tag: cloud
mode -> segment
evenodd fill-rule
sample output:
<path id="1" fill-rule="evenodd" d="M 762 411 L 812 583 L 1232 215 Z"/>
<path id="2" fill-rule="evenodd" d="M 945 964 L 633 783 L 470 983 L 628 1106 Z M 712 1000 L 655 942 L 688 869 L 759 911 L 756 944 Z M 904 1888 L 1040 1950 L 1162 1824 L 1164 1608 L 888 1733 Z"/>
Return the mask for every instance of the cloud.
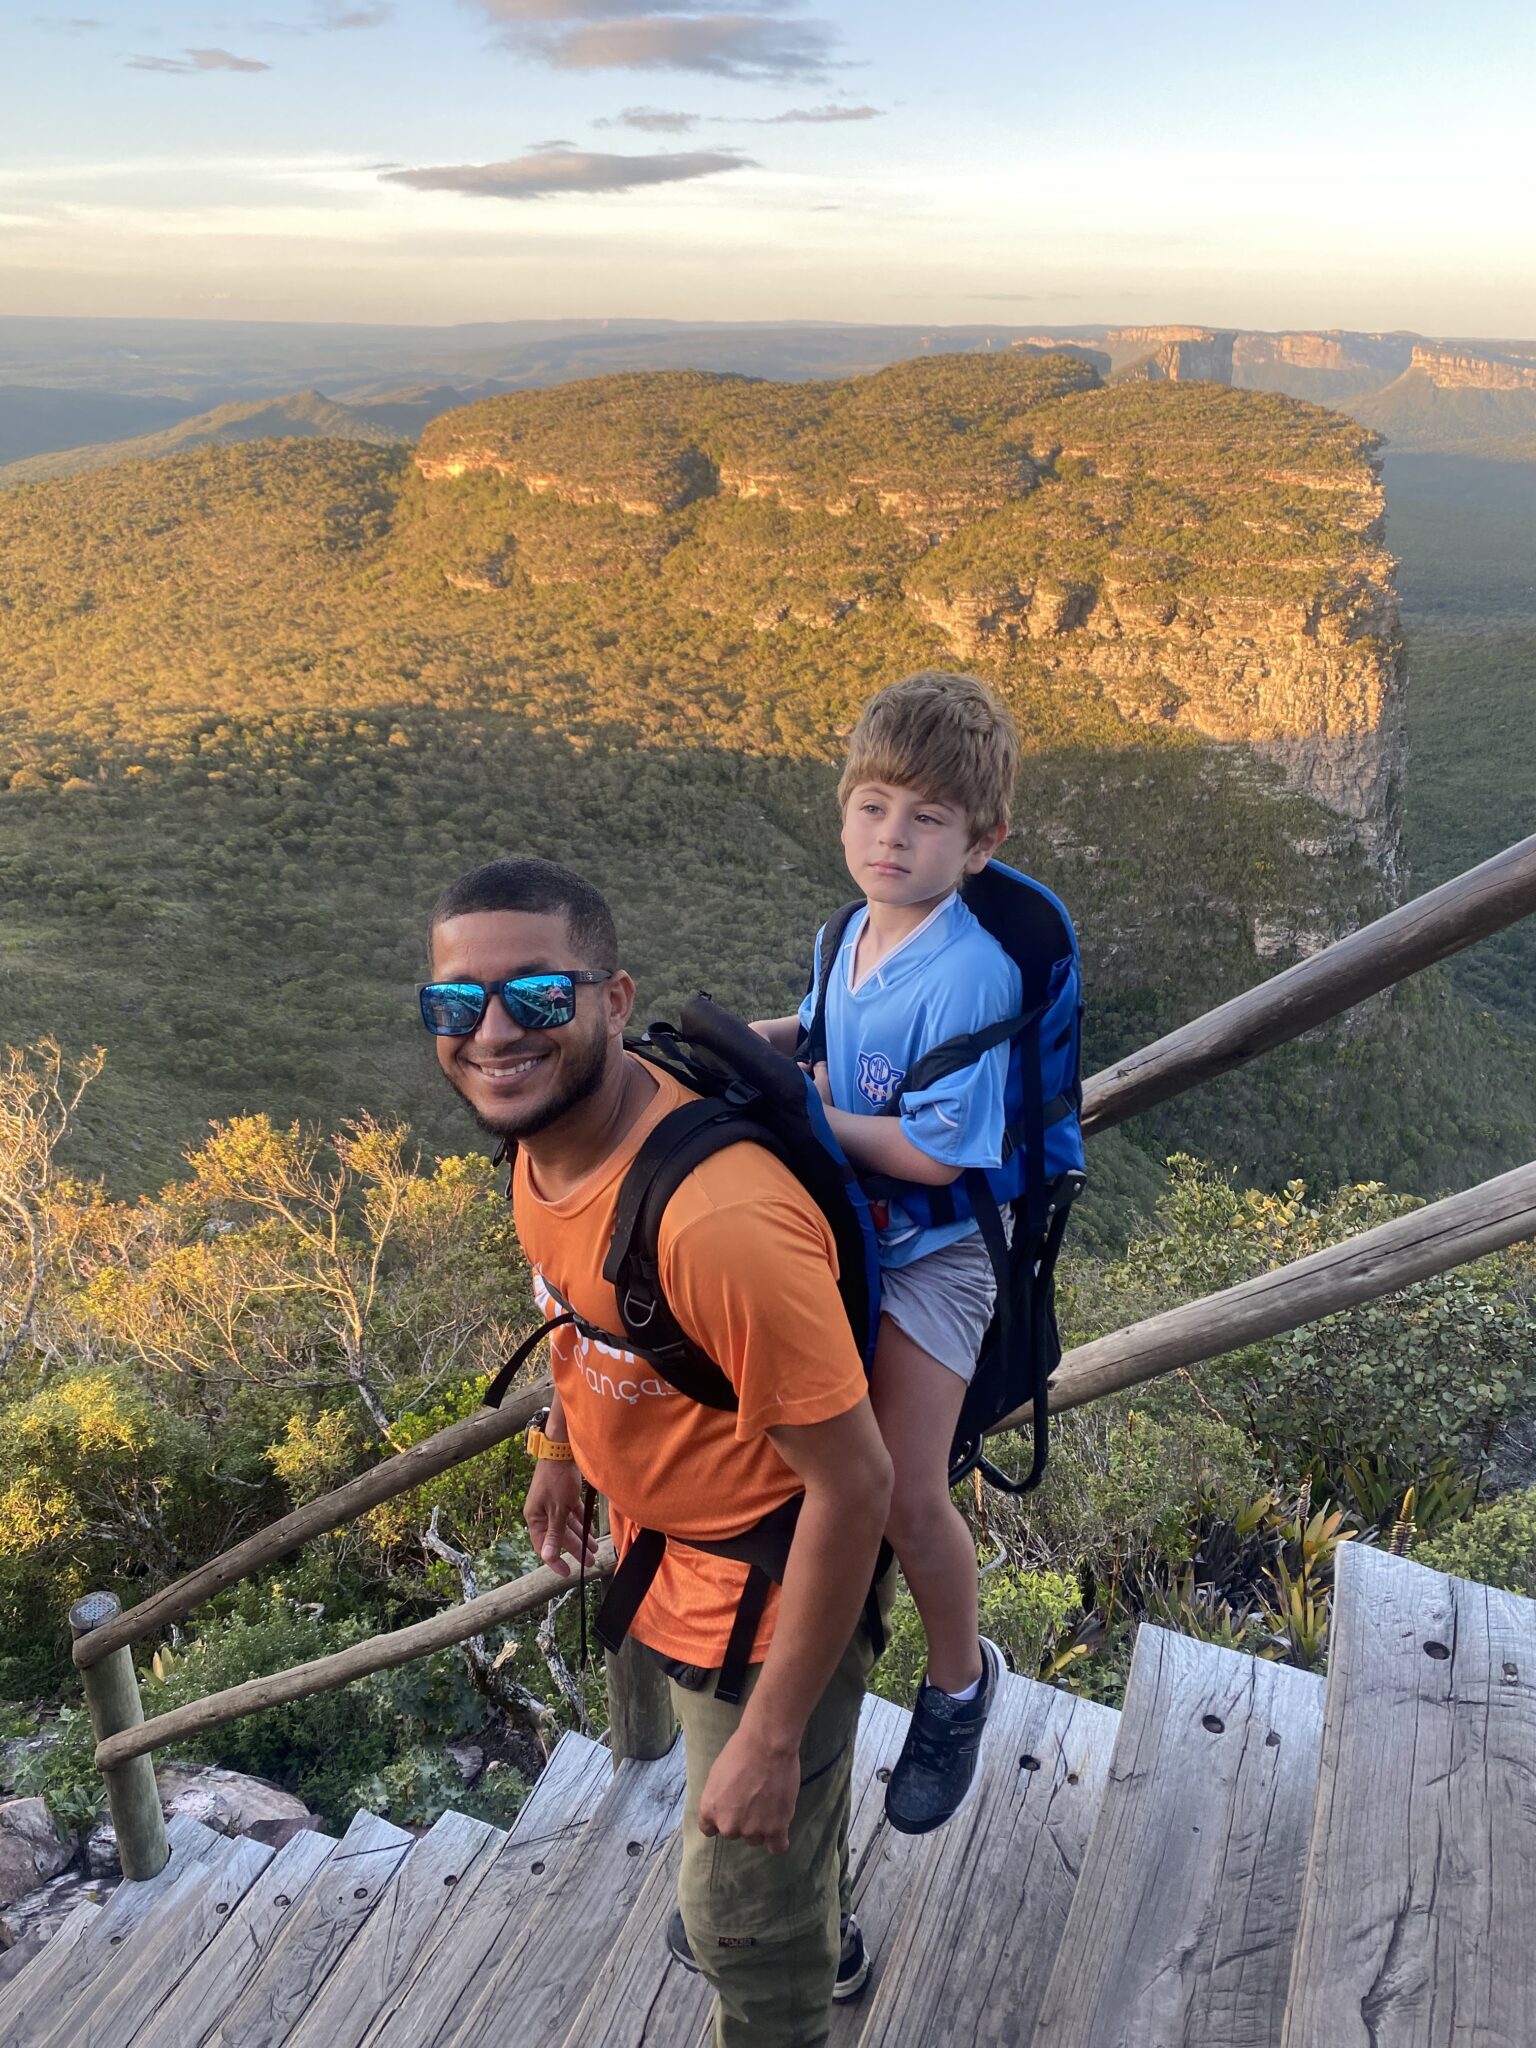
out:
<path id="1" fill-rule="evenodd" d="M 697 114 L 639 106 L 625 109 L 615 116 L 598 119 L 593 124 L 596 128 L 607 129 L 621 126 L 652 133 L 687 133 L 696 128 L 700 118 Z"/>
<path id="2" fill-rule="evenodd" d="M 534 22 L 587 22 L 667 15 L 696 15 L 709 12 L 711 0 L 469 0 L 469 4 L 495 22 L 501 24 L 520 24 Z"/>
<path id="3" fill-rule="evenodd" d="M 530 154 L 541 155 L 556 152 L 574 150 L 577 146 L 575 142 L 568 138 L 550 138 L 530 143 L 527 147 Z"/>
<path id="4" fill-rule="evenodd" d="M 348 4 L 348 0 L 318 0 L 314 24 L 323 31 L 367 29 L 383 25 L 392 19 L 395 11 L 391 0 L 374 0 L 374 5 L 362 0 L 360 4 Z"/>
<path id="5" fill-rule="evenodd" d="M 141 55 L 126 60 L 127 67 L 156 72 L 192 74 L 214 71 L 265 72 L 272 67 L 263 61 L 240 57 L 222 48 L 188 48 L 182 58 Z"/>
<path id="6" fill-rule="evenodd" d="M 422 191 L 452 191 L 463 195 L 526 201 L 559 193 L 606 193 L 689 180 L 751 165 L 752 160 L 735 152 L 714 151 L 666 152 L 640 156 L 567 150 L 543 152 L 492 164 L 425 167 L 383 173 L 383 181 Z"/>
<path id="7" fill-rule="evenodd" d="M 792 108 L 771 117 L 741 117 L 752 125 L 829 124 L 848 122 L 860 122 L 883 117 L 885 110 L 869 105 L 850 106 L 831 104 L 816 108 Z M 730 117 L 714 117 L 724 121 Z"/>
<path id="8" fill-rule="evenodd" d="M 34 25 L 56 32 L 65 33 L 86 33 L 101 29 L 105 25 L 100 19 L 87 17 L 61 17 L 44 15 L 33 17 Z"/>
<path id="9" fill-rule="evenodd" d="M 774 20 L 740 13 L 667 17 L 651 14 L 630 19 L 590 20 L 562 31 L 521 34 L 518 45 L 560 69 L 676 69 L 747 81 L 812 79 L 825 75 L 837 37 L 829 25 L 809 20 Z"/>

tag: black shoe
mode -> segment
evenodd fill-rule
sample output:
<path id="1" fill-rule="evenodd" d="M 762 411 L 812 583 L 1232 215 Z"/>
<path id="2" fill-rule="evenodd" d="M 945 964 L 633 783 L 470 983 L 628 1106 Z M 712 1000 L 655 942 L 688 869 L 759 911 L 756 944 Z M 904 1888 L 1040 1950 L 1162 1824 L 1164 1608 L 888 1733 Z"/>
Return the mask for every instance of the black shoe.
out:
<path id="1" fill-rule="evenodd" d="M 844 2001 L 857 1996 L 864 1988 L 870 1972 L 870 1963 L 856 1919 L 850 1913 L 841 1920 L 842 1946 L 833 1993 L 834 2001 Z M 680 1911 L 674 1908 L 667 1928 L 667 1946 L 672 1957 L 688 1971 L 698 1973 L 699 1966 L 689 1943 Z"/>
<path id="2" fill-rule="evenodd" d="M 984 1636 L 981 1640 L 983 1671 L 976 1696 L 964 1703 L 924 1682 L 919 1690 L 903 1749 L 888 1782 L 885 1811 L 894 1830 L 917 1836 L 940 1827 L 954 1817 L 974 1790 L 983 1732 L 1006 1668 L 1000 1647 Z"/>

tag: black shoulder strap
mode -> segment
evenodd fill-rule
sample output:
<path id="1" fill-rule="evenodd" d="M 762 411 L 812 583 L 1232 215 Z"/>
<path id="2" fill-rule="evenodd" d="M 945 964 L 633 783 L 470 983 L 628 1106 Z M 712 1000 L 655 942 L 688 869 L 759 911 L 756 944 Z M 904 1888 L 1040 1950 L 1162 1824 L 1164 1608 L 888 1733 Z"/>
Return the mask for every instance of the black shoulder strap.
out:
<path id="1" fill-rule="evenodd" d="M 840 907 L 824 925 L 818 950 L 816 981 L 816 1004 L 811 1024 L 798 1050 L 798 1056 L 813 1065 L 826 1058 L 825 1014 L 831 975 L 849 925 L 854 915 L 865 907 L 863 899 L 857 899 Z"/>
<path id="2" fill-rule="evenodd" d="M 881 1114 L 900 1114 L 901 1096 L 929 1089 L 950 1075 L 968 1068 L 998 1046 L 1023 1036 L 1039 1023 L 1045 1012 L 1042 1007 L 999 1020 L 973 1032 L 956 1035 L 924 1053 L 904 1075 L 900 1091 L 884 1106 Z"/>
<path id="3" fill-rule="evenodd" d="M 663 1118 L 642 1144 L 622 1183 L 603 1276 L 614 1288 L 627 1342 L 682 1394 L 706 1406 L 734 1412 L 740 1403 L 728 1376 L 682 1330 L 665 1299 L 660 1273 L 659 1234 L 666 1207 L 684 1179 L 703 1161 L 731 1144 L 749 1140 L 777 1150 L 770 1132 L 745 1114 L 741 1103 L 703 1099 L 683 1104 Z"/>

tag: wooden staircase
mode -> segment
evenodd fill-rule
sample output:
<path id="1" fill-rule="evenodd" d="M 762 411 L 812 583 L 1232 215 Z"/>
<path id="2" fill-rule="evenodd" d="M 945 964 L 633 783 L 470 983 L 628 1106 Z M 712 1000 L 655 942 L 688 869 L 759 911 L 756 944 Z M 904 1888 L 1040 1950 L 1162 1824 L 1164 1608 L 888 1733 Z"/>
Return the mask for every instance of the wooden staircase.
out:
<path id="1" fill-rule="evenodd" d="M 1121 1714 L 1021 1678 L 1005 1682 L 989 1732 L 979 1794 L 949 1828 L 918 1842 L 892 1834 L 883 1817 L 884 1785 L 907 1717 L 872 1698 L 860 1724 L 851 1837 L 856 1908 L 876 1964 L 868 1992 L 834 2013 L 833 2048 L 1529 2048 L 1536 2026 L 1536 1605 L 1350 1544 L 1341 1551 L 1329 1682 L 1144 1626 Z M 510 1834 L 450 1813 L 420 1839 L 362 1813 L 341 1841 L 306 1833 L 274 1852 L 177 1820 L 166 1871 L 76 1912 L 52 1942 L 0 1987 L 0 2048 L 638 2048 L 701 2048 L 710 2031 L 709 1988 L 668 1959 L 663 1937 L 675 1887 L 682 1754 L 611 1770 L 601 1746 L 566 1736 Z"/>

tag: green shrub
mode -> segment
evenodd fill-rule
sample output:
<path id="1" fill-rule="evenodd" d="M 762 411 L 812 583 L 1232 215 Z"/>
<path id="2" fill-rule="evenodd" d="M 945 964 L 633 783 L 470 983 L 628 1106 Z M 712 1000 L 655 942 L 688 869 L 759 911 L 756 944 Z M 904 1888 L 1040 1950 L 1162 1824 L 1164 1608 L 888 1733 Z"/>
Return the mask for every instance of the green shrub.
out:
<path id="1" fill-rule="evenodd" d="M 1022 1572 L 1005 1567 L 982 1574 L 978 1587 L 981 1630 L 1000 1644 L 1018 1671 L 1033 1676 L 1060 1637 L 1074 1624 L 1081 1610 L 1075 1581 L 1057 1572 Z M 898 1593 L 889 1626 L 887 1647 L 871 1678 L 871 1689 L 883 1697 L 909 1708 L 926 1665 L 926 1639 L 915 1604 L 904 1585 Z"/>
<path id="2" fill-rule="evenodd" d="M 1414 1559 L 1442 1572 L 1536 1598 L 1536 1487 L 1507 1494 L 1479 1508 L 1465 1521 L 1431 1541 L 1414 1547 Z"/>

